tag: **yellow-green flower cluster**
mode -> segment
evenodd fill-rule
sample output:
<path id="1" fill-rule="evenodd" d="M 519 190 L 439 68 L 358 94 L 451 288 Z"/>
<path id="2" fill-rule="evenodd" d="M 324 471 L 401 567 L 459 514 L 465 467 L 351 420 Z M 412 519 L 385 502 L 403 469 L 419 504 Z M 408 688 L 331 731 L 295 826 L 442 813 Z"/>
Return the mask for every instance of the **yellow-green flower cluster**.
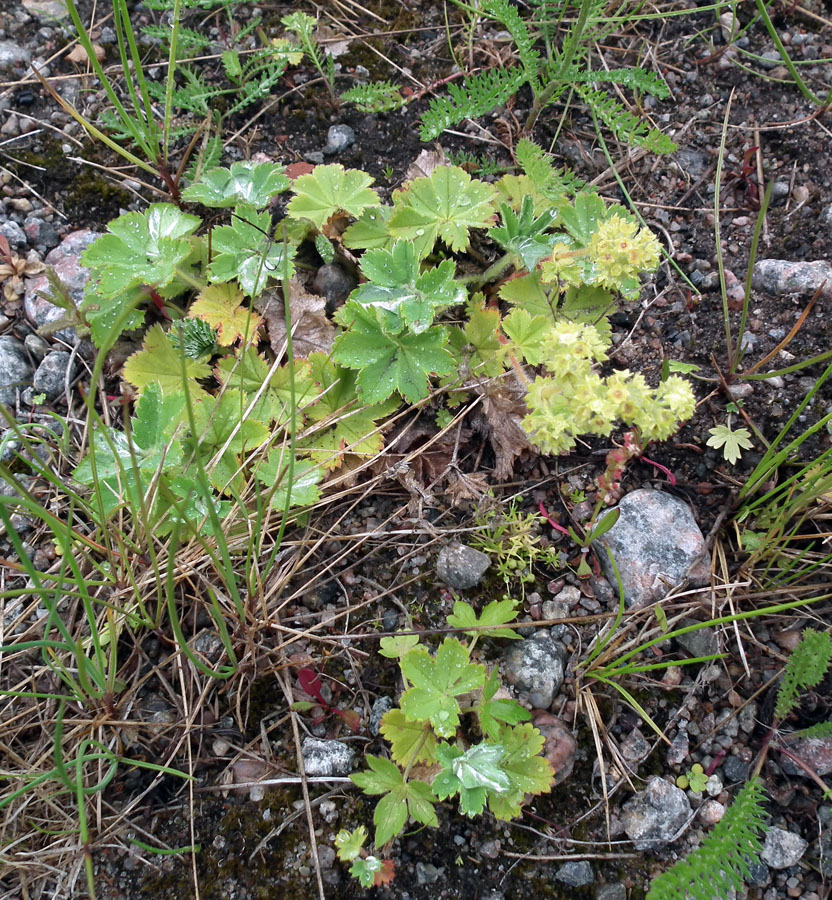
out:
<path id="1" fill-rule="evenodd" d="M 561 320 L 552 327 L 544 340 L 545 367 L 550 374 L 537 377 L 529 387 L 526 399 L 529 414 L 523 419 L 523 427 L 543 452 L 557 454 L 569 451 L 580 434 L 610 435 L 618 420 L 639 429 L 645 441 L 666 439 L 676 431 L 679 422 L 690 417 L 696 405 L 690 386 L 678 376 L 671 376 L 653 391 L 640 374 L 620 370 L 603 379 L 594 369 L 594 364 L 606 360 L 606 342 L 596 328 L 590 325 Z"/>
<path id="2" fill-rule="evenodd" d="M 655 270 L 659 262 L 661 247 L 655 236 L 647 229 L 639 229 L 637 223 L 615 214 L 599 224 L 588 245 L 588 255 L 597 270 L 596 283 L 607 288 L 618 290 L 644 272 Z"/>

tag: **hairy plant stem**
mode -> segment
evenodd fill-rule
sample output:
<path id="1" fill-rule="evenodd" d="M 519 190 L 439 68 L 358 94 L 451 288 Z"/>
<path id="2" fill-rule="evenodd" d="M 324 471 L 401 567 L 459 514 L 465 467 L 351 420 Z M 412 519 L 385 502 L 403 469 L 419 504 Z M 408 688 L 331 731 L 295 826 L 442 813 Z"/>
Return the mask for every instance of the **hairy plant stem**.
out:
<path id="1" fill-rule="evenodd" d="M 506 253 L 498 259 L 482 273 L 463 277 L 455 280 L 461 284 L 469 284 L 478 287 L 490 281 L 495 279 L 504 272 L 512 262 L 512 254 Z"/>
<path id="2" fill-rule="evenodd" d="M 585 30 L 589 20 L 590 12 L 593 6 L 592 0 L 582 0 L 578 18 L 566 39 L 555 72 L 543 90 L 535 93 L 534 101 L 523 128 L 523 133 L 527 135 L 532 131 L 540 114 L 556 91 L 563 85 L 565 73 L 568 72 L 577 53 Z"/>

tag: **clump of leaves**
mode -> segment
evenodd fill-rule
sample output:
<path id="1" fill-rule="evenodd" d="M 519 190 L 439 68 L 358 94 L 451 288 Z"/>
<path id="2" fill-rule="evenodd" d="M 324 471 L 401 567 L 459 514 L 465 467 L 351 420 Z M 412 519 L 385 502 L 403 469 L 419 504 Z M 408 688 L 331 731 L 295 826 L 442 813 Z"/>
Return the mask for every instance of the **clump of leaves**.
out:
<path id="1" fill-rule="evenodd" d="M 620 207 L 607 208 L 597 195 L 580 189 L 574 198 L 543 152 L 529 143 L 522 154 L 540 182 L 540 190 L 527 174 L 506 176 L 492 186 L 455 166 L 441 166 L 394 192 L 391 205 L 382 205 L 369 175 L 336 164 L 321 166 L 290 184 L 280 165 L 241 163 L 210 169 L 182 193 L 184 198 L 224 212 L 227 218 L 204 235 L 202 219 L 165 203 L 118 217 L 82 257 L 91 274 L 81 312 L 96 345 L 106 349 L 123 331 L 141 328 L 148 310 L 175 327 L 153 324 L 123 373 L 140 396 L 155 383 L 164 399 L 184 391 L 186 401 L 176 422 L 184 466 L 205 466 L 220 497 L 240 491 L 253 480 L 274 488 L 272 503 L 316 501 L 324 471 L 337 467 L 348 453 L 372 455 L 382 450 L 382 422 L 403 400 L 417 404 L 428 398 L 436 376 L 451 390 L 450 403 L 459 403 L 468 390 L 485 391 L 484 414 L 502 478 L 511 473 L 511 460 L 533 440 L 544 452 L 561 453 L 583 433 L 610 434 L 618 420 L 639 429 L 644 440 L 666 438 L 693 409 L 691 389 L 674 374 L 653 389 L 639 375 L 620 370 L 602 378 L 595 367 L 606 359 L 610 315 L 619 300 L 638 297 L 641 275 L 658 263 L 658 242 Z M 324 302 L 298 290 L 292 278 L 297 244 L 307 240 L 333 261 L 344 248 L 358 254 L 362 281 L 334 316 L 339 334 L 324 316 Z M 485 272 L 460 279 L 453 256 L 466 252 L 475 230 L 504 252 Z M 501 561 L 505 575 L 546 556 L 524 536 L 518 538 Z M 162 468 L 158 480 L 133 473 L 134 501 L 151 490 L 164 501 L 172 475 Z M 290 188 L 292 193 L 277 241 L 267 207 L 273 197 Z M 106 445 L 93 443 L 120 484 L 116 436 Z M 283 362 L 257 352 L 266 325 L 273 355 L 293 347 L 295 359 Z M 499 296 L 509 311 L 485 307 L 480 289 L 499 282 Z M 279 296 L 288 282 L 289 298 Z"/>
<path id="2" fill-rule="evenodd" d="M 447 622 L 474 636 L 469 646 L 453 636 L 445 638 L 434 655 L 411 634 L 381 639 L 381 654 L 398 661 L 405 687 L 399 706 L 384 715 L 380 732 L 389 743 L 391 758 L 367 756 L 368 770 L 350 777 L 365 794 L 379 797 L 374 813 L 376 854 L 405 829 L 408 820 L 437 828 L 436 803 L 456 797 L 461 813 L 471 817 L 484 813 L 486 806 L 497 819 L 509 820 L 519 815 L 526 795 L 549 792 L 554 777 L 551 765 L 540 754 L 545 740 L 529 722 L 530 714 L 515 701 L 496 697 L 500 687 L 498 672 L 471 660 L 471 649 L 482 637 L 519 638 L 508 625 L 516 618 L 516 605 L 512 600 L 489 603 L 479 616 L 470 605 L 459 600 Z M 355 832 L 342 831 L 336 842 L 341 860 L 353 862 L 352 873 L 366 886 L 373 884 L 383 865 L 378 855 L 369 856 L 363 849 L 366 831 L 358 828 Z"/>
<path id="3" fill-rule="evenodd" d="M 518 576 L 522 583 L 532 583 L 535 579 L 534 566 L 558 568 L 563 564 L 562 553 L 553 547 L 543 546 L 541 540 L 540 515 L 523 512 L 518 502 L 513 500 L 503 508 L 499 508 L 492 499 L 483 503 L 476 519 L 477 528 L 471 544 L 497 560 L 497 571 L 507 585 Z"/>

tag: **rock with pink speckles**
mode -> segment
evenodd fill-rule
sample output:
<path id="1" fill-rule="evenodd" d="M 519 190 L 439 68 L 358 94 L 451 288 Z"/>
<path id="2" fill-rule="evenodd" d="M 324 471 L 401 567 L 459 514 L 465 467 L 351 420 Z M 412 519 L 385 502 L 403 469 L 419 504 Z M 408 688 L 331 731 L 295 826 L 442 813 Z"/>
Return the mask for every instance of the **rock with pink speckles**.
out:
<path id="1" fill-rule="evenodd" d="M 611 552 L 619 571 L 627 607 L 641 607 L 664 597 L 671 588 L 679 584 L 687 577 L 693 586 L 707 583 L 709 572 L 705 559 L 705 540 L 688 505 L 670 494 L 649 489 L 639 489 L 625 496 L 618 505 L 620 516 L 615 525 L 595 545 L 601 564 L 610 583 L 616 585 L 616 574 L 609 560 L 606 549 Z"/>
<path id="2" fill-rule="evenodd" d="M 46 256 L 45 263 L 55 270 L 76 306 L 80 306 L 89 274 L 88 270 L 80 265 L 80 257 L 84 250 L 98 238 L 100 235 L 86 228 L 69 234 Z M 27 316 L 37 328 L 56 321 L 64 315 L 64 311 L 40 295 L 42 293 L 48 296 L 51 292 L 45 274 L 27 280 L 24 301 L 24 308 Z M 74 344 L 79 340 L 72 329 L 66 329 L 58 334 L 61 338 Z"/>
<path id="3" fill-rule="evenodd" d="M 824 261 L 798 262 L 776 259 L 765 259 L 755 262 L 751 286 L 756 290 L 775 296 L 790 294 L 798 294 L 811 297 L 820 287 L 822 297 L 832 298 L 832 265 Z"/>

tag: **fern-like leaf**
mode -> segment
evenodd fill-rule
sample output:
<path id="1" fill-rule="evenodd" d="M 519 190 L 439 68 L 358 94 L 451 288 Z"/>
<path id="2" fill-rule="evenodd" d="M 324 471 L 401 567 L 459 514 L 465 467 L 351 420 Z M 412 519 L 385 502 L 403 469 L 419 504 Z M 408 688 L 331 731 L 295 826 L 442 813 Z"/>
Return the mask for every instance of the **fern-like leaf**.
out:
<path id="1" fill-rule="evenodd" d="M 787 737 L 797 739 L 807 739 L 811 738 L 820 739 L 826 739 L 832 737 L 832 721 L 825 721 L 792 733 Z"/>
<path id="2" fill-rule="evenodd" d="M 765 830 L 764 792 L 760 779 L 754 778 L 745 785 L 720 821 L 699 848 L 653 881 L 645 900 L 712 900 L 729 896 L 732 891 L 742 892 L 744 879 L 749 875 L 749 860 L 758 859 L 762 849 L 761 838 Z"/>
<path id="3" fill-rule="evenodd" d="M 218 88 L 208 85 L 204 80 L 201 74 L 186 66 L 180 66 L 177 73 L 182 77 L 183 83 L 175 88 L 172 97 L 172 105 L 179 110 L 192 113 L 201 117 L 209 116 L 212 102 L 221 92 Z M 166 89 L 164 82 L 148 82 L 148 90 L 152 98 L 158 102 L 164 102 Z"/>
<path id="4" fill-rule="evenodd" d="M 800 642 L 789 657 L 778 694 L 775 709 L 775 717 L 779 720 L 786 718 L 796 705 L 800 692 L 815 686 L 822 680 L 832 659 L 832 641 L 827 633 L 808 628 L 804 630 Z"/>
<path id="5" fill-rule="evenodd" d="M 422 141 L 429 141 L 439 136 L 444 130 L 469 118 L 475 118 L 484 115 L 505 104 L 508 100 L 527 80 L 525 73 L 522 69 L 512 68 L 493 68 L 477 74 L 465 80 L 462 85 L 448 84 L 448 97 L 434 98 L 421 118 L 420 136 Z"/>
<path id="6" fill-rule="evenodd" d="M 640 146 L 657 154 L 668 154 L 677 150 L 677 145 L 665 135 L 628 111 L 618 100 L 601 90 L 594 89 L 584 85 L 576 84 L 575 90 L 593 112 L 613 134 L 620 141 L 636 146 Z"/>
<path id="7" fill-rule="evenodd" d="M 528 139 L 522 139 L 516 144 L 515 153 L 518 163 L 540 192 L 554 203 L 562 202 L 566 197 L 575 196 L 586 184 L 567 168 L 554 168 L 551 158 L 540 146 Z"/>
<path id="8" fill-rule="evenodd" d="M 536 95 L 540 89 L 538 75 L 542 61 L 540 55 L 534 47 L 534 41 L 525 22 L 521 18 L 516 8 L 506 0 L 487 0 L 483 8 L 484 13 L 497 19 L 510 33 L 514 41 L 520 61 L 527 79 Z"/>
<path id="9" fill-rule="evenodd" d="M 357 85 L 343 93 L 340 99 L 353 103 L 359 111 L 369 113 L 381 113 L 398 109 L 406 103 L 398 88 L 389 81 Z"/>
<path id="10" fill-rule="evenodd" d="M 563 79 L 571 83 L 619 84 L 639 92 L 650 94 L 660 99 L 665 99 L 670 96 L 670 92 L 665 82 L 653 72 L 642 69 L 625 68 L 605 71 L 597 71 L 593 70 L 579 71 L 571 68 Z"/>

